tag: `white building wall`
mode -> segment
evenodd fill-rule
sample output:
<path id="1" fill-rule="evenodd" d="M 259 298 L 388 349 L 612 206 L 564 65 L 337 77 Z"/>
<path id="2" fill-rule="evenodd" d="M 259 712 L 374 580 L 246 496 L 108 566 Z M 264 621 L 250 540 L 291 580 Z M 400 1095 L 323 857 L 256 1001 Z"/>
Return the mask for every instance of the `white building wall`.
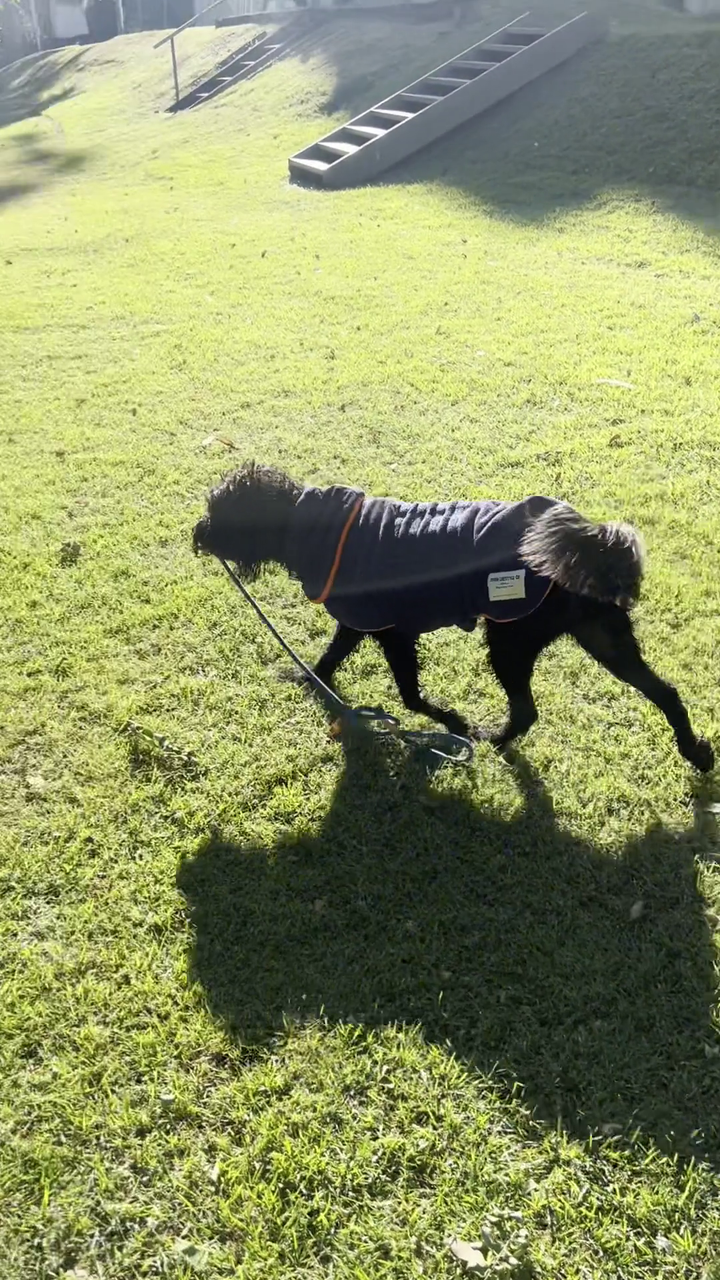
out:
<path id="1" fill-rule="evenodd" d="M 89 35 L 88 25 L 81 0 L 50 0 L 49 11 L 52 28 L 56 39 L 71 39 Z"/>
<path id="2" fill-rule="evenodd" d="M 684 0 L 684 7 L 687 12 L 696 16 L 703 16 L 720 13 L 720 0 Z"/>

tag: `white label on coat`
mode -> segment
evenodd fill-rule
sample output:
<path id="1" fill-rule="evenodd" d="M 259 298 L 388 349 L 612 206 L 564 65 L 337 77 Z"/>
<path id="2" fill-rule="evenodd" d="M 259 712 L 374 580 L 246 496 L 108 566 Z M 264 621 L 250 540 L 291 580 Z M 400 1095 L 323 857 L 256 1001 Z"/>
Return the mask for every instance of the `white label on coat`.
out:
<path id="1" fill-rule="evenodd" d="M 526 598 L 525 579 L 526 569 L 492 573 L 488 575 L 488 594 L 490 602 L 520 599 Z"/>

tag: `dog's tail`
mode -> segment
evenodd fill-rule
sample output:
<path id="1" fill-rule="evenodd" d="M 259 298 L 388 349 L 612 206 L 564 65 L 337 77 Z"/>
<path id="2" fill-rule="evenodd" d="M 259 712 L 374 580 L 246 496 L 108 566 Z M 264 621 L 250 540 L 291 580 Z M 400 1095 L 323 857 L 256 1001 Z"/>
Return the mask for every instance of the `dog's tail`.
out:
<path id="1" fill-rule="evenodd" d="M 520 556 L 530 568 L 571 592 L 618 604 L 628 610 L 637 600 L 644 567 L 644 551 L 640 536 L 632 526 L 619 523 L 594 524 L 566 504 L 560 503 L 549 508 L 532 523 L 523 536 L 520 546 Z"/>

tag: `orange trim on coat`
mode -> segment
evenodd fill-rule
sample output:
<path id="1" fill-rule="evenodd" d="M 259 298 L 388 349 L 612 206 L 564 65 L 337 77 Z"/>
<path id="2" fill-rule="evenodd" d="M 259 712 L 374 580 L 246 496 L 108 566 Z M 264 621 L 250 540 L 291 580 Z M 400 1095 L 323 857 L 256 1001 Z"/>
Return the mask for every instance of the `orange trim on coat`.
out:
<path id="1" fill-rule="evenodd" d="M 329 575 L 320 596 L 315 599 L 311 599 L 311 603 L 324 604 L 331 593 L 340 564 L 345 544 L 351 528 L 363 504 L 364 497 L 359 497 L 352 509 L 340 536 Z"/>

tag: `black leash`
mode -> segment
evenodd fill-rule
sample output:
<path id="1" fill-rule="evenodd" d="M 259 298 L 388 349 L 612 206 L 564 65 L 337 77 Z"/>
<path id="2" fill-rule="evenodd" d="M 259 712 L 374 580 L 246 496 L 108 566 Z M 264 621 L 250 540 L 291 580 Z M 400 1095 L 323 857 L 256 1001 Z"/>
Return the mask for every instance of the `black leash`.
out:
<path id="1" fill-rule="evenodd" d="M 395 717 L 380 707 L 362 706 L 354 709 L 347 704 L 317 676 L 284 639 L 245 586 L 239 577 L 225 560 L 219 561 L 234 584 L 281 647 L 314 688 L 330 706 L 346 728 L 368 727 L 375 723 L 385 726 L 378 731 L 382 734 L 396 737 L 409 745 L 424 746 L 435 756 L 454 763 L 469 763 L 473 757 L 473 745 L 469 739 L 449 732 L 403 730 Z"/>

